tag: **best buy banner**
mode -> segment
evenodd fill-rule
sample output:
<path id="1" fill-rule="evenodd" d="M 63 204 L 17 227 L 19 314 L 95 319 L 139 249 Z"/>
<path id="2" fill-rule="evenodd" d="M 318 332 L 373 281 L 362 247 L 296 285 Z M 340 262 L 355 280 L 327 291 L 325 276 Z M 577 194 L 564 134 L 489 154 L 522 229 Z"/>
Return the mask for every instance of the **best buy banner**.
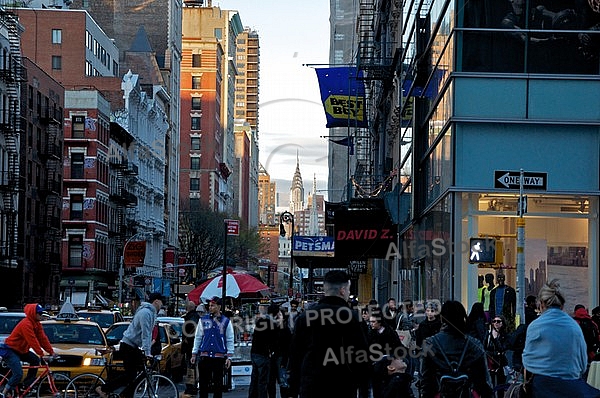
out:
<path id="1" fill-rule="evenodd" d="M 326 115 L 327 123 L 326 128 L 341 127 L 367 127 L 367 123 L 365 117 L 365 91 L 362 76 L 362 72 L 355 67 L 334 67 L 332 68 L 317 68 L 316 71 L 320 87 L 321 97 Z"/>

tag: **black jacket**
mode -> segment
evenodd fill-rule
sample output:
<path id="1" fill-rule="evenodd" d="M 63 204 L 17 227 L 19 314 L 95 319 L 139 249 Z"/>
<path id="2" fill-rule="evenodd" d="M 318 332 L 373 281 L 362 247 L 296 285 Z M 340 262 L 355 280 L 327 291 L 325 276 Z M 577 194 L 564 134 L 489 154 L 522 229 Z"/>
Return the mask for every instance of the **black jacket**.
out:
<path id="1" fill-rule="evenodd" d="M 343 298 L 331 296 L 324 296 L 319 303 L 304 311 L 297 320 L 291 346 L 289 372 L 290 396 L 294 397 L 298 395 L 302 398 L 319 398 L 324 397 L 355 398 L 358 385 L 368 373 L 369 366 L 367 342 L 357 317 Z"/>
<path id="2" fill-rule="evenodd" d="M 184 321 L 182 335 L 181 349 L 182 353 L 186 355 L 186 359 L 190 357 L 192 351 L 196 329 L 200 318 L 200 314 L 195 310 L 189 311 L 183 315 Z"/>
<path id="3" fill-rule="evenodd" d="M 436 334 L 440 331 L 442 325 L 440 317 L 436 316 L 434 320 L 430 322 L 427 318 L 422 322 L 420 323 L 418 329 L 416 329 L 415 334 L 416 346 L 421 347 L 423 342 L 426 338 L 430 337 Z"/>
<path id="4" fill-rule="evenodd" d="M 428 347 L 424 352 L 424 356 L 422 362 L 422 385 L 424 398 L 433 398 L 438 392 L 439 387 L 438 380 L 443 375 L 450 374 L 451 370 L 440 351 L 440 347 L 446 355 L 449 361 L 458 363 L 466 343 L 468 344 L 465 356 L 459 370 L 467 374 L 476 391 L 480 394 L 481 398 L 488 398 L 492 397 L 492 389 L 490 376 L 487 367 L 485 352 L 481 343 L 471 336 L 455 335 L 442 330 L 441 332 L 432 337 L 427 339 L 424 344 Z M 439 343 L 439 347 L 430 340 L 435 338 Z"/>

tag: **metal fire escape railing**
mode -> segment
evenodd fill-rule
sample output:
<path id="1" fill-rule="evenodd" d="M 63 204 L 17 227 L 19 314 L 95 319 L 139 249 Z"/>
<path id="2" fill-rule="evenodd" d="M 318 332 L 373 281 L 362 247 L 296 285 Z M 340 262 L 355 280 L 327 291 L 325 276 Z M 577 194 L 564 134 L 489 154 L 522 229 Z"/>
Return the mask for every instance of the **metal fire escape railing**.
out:
<path id="1" fill-rule="evenodd" d="M 138 169 L 137 165 L 129 163 L 126 159 L 115 160 L 110 162 L 111 168 L 115 169 L 117 177 L 116 184 L 111 189 L 110 200 L 116 205 L 116 222 L 114 234 L 115 253 L 122 253 L 126 239 L 136 233 L 135 224 L 128 215 L 133 210 L 137 207 L 138 201 L 136 196 L 127 189 L 128 186 L 134 186 L 138 173 Z"/>
<path id="2" fill-rule="evenodd" d="M 50 264 L 53 272 L 59 272 L 61 263 L 60 254 L 60 243 L 62 237 L 60 219 L 62 190 L 61 187 L 62 149 L 59 144 L 60 140 L 61 122 L 61 116 L 55 107 L 45 107 L 41 112 L 39 119 L 41 124 L 45 129 L 39 154 L 45 173 L 45 179 L 40 189 L 40 195 L 44 205 L 44 216 L 42 224 L 45 242 L 44 246 L 39 248 L 41 252 L 39 258 L 43 260 L 46 264 Z"/>
<path id="3" fill-rule="evenodd" d="M 17 223 L 17 217 L 19 182 L 19 141 L 21 133 L 20 106 L 20 83 L 27 80 L 26 71 L 22 63 L 20 45 L 20 39 L 18 19 L 15 15 L 0 8 L 0 23 L 6 30 L 10 47 L 9 56 L 0 69 L 0 81 L 5 82 L 6 92 L 6 98 L 5 107 L 2 111 L 0 123 L 0 132 L 3 136 L 5 154 L 8 161 L 1 171 L 0 180 L 0 189 L 2 197 L 1 222 L 5 223 L 5 234 L 0 237 L 0 264 L 4 266 L 17 267 L 17 240 L 18 236 Z"/>

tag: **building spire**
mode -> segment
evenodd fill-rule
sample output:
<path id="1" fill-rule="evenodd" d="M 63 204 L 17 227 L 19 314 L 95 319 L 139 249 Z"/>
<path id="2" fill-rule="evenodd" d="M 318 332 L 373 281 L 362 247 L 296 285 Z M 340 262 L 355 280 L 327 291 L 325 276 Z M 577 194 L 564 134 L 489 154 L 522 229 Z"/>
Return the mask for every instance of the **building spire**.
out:
<path id="1" fill-rule="evenodd" d="M 297 149 L 297 163 L 295 171 L 290 189 L 290 211 L 294 215 L 296 211 L 300 211 L 304 209 L 304 188 L 302 178 L 300 171 L 299 162 L 299 155 Z"/>
<path id="2" fill-rule="evenodd" d="M 309 217 L 308 232 L 309 236 L 318 236 L 320 235 L 318 219 L 317 196 L 316 198 L 317 188 L 316 172 L 313 179 L 313 185 L 310 203 L 310 210 Z"/>

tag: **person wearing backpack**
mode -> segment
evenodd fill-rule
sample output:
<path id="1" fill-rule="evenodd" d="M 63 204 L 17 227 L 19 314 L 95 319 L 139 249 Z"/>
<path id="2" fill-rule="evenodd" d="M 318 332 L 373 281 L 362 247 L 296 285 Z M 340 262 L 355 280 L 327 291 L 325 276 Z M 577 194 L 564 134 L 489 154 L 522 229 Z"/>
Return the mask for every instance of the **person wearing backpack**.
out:
<path id="1" fill-rule="evenodd" d="M 472 398 L 472 389 L 477 392 L 481 398 L 491 398 L 493 393 L 484 350 L 481 342 L 467 334 L 466 320 L 467 316 L 464 306 L 459 301 L 447 301 L 442 305 L 441 314 L 442 328 L 440 332 L 425 340 L 422 361 L 422 376 L 421 385 L 423 398 Z"/>
<path id="2" fill-rule="evenodd" d="M 584 306 L 580 304 L 575 306 L 574 314 L 574 318 L 582 330 L 586 344 L 588 358 L 588 362 L 593 361 L 598 351 L 600 340 L 600 335 L 597 324 L 593 320 Z"/>

